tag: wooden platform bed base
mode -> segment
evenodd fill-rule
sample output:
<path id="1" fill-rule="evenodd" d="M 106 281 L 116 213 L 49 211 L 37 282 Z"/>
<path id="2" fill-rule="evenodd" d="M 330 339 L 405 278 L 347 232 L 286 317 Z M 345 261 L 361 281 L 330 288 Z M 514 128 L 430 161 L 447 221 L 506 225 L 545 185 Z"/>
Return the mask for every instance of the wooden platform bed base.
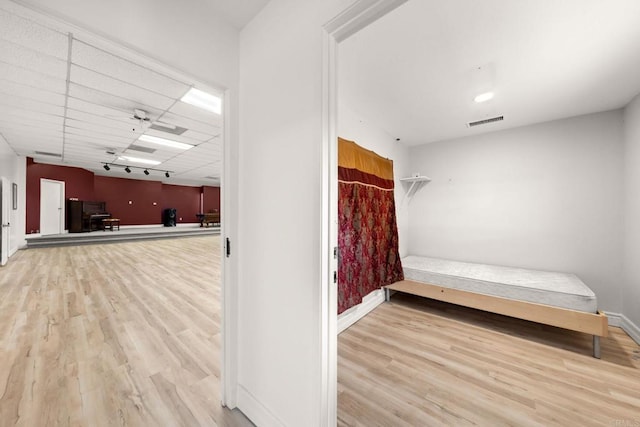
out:
<path id="1" fill-rule="evenodd" d="M 390 290 L 403 292 L 494 313 L 589 334 L 593 335 L 593 354 L 594 358 L 600 358 L 600 337 L 606 337 L 608 333 L 608 319 L 602 312 L 592 313 L 578 311 L 546 305 L 504 298 L 455 289 L 408 280 L 404 280 L 392 284 L 385 287 L 386 302 L 390 300 Z"/>

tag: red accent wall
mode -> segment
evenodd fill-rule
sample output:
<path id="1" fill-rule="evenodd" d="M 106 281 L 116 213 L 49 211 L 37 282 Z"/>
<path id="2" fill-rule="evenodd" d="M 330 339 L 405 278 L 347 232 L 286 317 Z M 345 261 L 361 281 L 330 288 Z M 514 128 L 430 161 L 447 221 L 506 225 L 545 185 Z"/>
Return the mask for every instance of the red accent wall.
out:
<path id="1" fill-rule="evenodd" d="M 135 225 L 162 224 L 162 214 L 164 209 L 174 207 L 177 211 L 177 223 L 197 223 L 196 214 L 200 212 L 200 202 L 202 194 L 205 212 L 220 210 L 220 187 L 195 187 L 165 184 L 160 182 L 101 176 L 95 176 L 92 172 L 78 168 L 36 163 L 29 157 L 27 161 L 26 206 L 26 234 L 38 232 L 40 225 L 40 179 L 45 178 L 65 182 L 65 199 L 74 198 L 87 201 L 106 201 L 106 209 L 113 217 L 121 219 L 121 225 Z"/>
<path id="2" fill-rule="evenodd" d="M 32 158 L 27 158 L 26 189 L 26 234 L 39 232 L 40 224 L 40 179 L 42 178 L 65 182 L 65 200 L 76 197 L 80 200 L 93 200 L 94 194 L 94 173 L 81 168 L 69 167 L 63 167 L 54 165 L 35 163 Z"/>
<path id="3" fill-rule="evenodd" d="M 113 218 L 121 219 L 121 225 L 135 225 L 158 224 L 162 223 L 161 211 L 163 202 L 162 183 L 157 181 L 149 181 L 101 176 L 94 176 L 94 182 L 95 192 L 94 199 L 106 202 L 106 208 Z"/>
<path id="4" fill-rule="evenodd" d="M 221 202 L 221 198 L 220 187 L 202 186 L 203 198 L 203 213 L 216 212 L 220 212 Z"/>
<path id="5" fill-rule="evenodd" d="M 200 187 L 192 187 L 164 184 L 162 186 L 162 194 L 163 198 L 162 205 L 162 209 L 169 208 L 176 208 L 176 223 L 191 223 L 198 222 L 196 215 L 200 210 L 200 195 L 201 191 Z"/>

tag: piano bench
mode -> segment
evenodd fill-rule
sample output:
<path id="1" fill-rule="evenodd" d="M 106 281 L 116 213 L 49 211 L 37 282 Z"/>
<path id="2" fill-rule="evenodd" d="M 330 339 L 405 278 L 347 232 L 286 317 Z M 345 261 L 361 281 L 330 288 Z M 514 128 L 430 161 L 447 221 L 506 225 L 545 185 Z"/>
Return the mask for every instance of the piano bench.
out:
<path id="1" fill-rule="evenodd" d="M 119 231 L 120 229 L 120 219 L 114 218 L 105 218 L 107 219 L 102 219 L 103 232 L 104 230 L 105 232 L 108 228 L 111 232 L 112 231 L 114 230 L 114 226 L 116 226 Z"/>

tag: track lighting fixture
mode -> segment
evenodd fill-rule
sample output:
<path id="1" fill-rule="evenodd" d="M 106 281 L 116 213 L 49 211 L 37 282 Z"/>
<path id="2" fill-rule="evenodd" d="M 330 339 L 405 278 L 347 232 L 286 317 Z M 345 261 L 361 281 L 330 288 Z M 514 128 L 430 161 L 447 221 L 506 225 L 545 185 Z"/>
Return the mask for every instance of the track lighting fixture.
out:
<path id="1" fill-rule="evenodd" d="M 149 169 L 146 169 L 143 171 L 145 175 L 149 175 L 151 173 L 147 170 Z"/>
<path id="2" fill-rule="evenodd" d="M 128 173 L 131 173 L 131 170 L 128 166 L 123 169 Z"/>
<path id="3" fill-rule="evenodd" d="M 116 167 L 121 168 L 127 173 L 131 173 L 132 169 L 136 169 L 142 170 L 145 175 L 149 176 L 151 172 L 149 171 L 155 171 L 160 173 L 164 172 L 160 169 L 156 169 L 148 167 L 131 166 L 123 164 L 102 162 L 103 167 L 106 171 L 110 171 L 112 167 Z M 170 173 L 173 173 L 173 171 L 164 171 L 165 177 L 170 179 Z"/>
<path id="4" fill-rule="evenodd" d="M 167 178 L 170 178 L 170 175 L 168 171 L 165 173 L 165 177 Z"/>
<path id="5" fill-rule="evenodd" d="M 109 171 L 110 169 L 109 165 L 108 164 L 104 164 L 104 166 L 103 166 L 106 171 Z"/>

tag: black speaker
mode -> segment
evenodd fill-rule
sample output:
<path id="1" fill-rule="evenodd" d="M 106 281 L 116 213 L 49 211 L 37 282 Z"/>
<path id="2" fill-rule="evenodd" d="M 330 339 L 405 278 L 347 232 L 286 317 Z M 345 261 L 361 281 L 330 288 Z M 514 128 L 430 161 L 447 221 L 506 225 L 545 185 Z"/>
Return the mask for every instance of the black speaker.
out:
<path id="1" fill-rule="evenodd" d="M 175 208 L 167 208 L 169 209 L 164 209 L 163 214 L 163 223 L 165 227 L 175 227 L 176 225 L 176 219 L 177 215 L 176 210 Z"/>

